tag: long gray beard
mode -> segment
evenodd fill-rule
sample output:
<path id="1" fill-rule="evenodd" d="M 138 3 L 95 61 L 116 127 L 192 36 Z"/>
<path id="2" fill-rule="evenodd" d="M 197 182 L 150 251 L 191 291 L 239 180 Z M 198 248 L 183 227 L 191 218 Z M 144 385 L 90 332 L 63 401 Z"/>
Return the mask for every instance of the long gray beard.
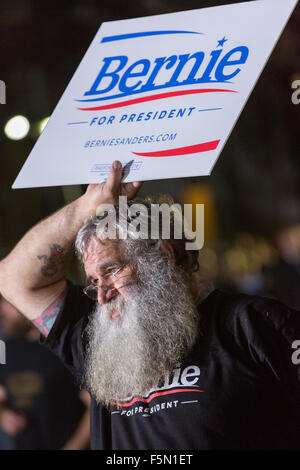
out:
<path id="1" fill-rule="evenodd" d="M 90 320 L 86 330 L 88 341 L 85 365 L 85 385 L 97 401 L 106 405 L 123 401 L 133 396 L 145 396 L 152 389 L 158 386 L 164 375 L 171 372 L 191 349 L 195 342 L 199 320 L 196 306 L 184 280 L 184 276 L 174 267 L 170 265 L 166 266 L 165 261 L 150 265 L 140 264 L 138 285 L 128 287 L 126 303 L 121 295 L 102 306 L 98 305 Z M 110 313 L 113 309 L 120 311 L 120 317 L 111 320 Z"/>

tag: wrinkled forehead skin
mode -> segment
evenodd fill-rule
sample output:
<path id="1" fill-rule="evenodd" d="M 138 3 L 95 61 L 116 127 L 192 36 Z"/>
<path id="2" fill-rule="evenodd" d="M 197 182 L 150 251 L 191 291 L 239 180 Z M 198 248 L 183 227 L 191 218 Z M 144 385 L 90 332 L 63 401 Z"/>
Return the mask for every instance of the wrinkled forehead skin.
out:
<path id="1" fill-rule="evenodd" d="M 115 262 L 124 262 L 124 248 L 121 241 L 117 240 L 109 240 L 101 241 L 95 236 L 88 244 L 83 256 L 83 260 L 84 268 L 86 272 L 87 276 L 92 276 L 92 272 L 93 273 L 101 267 L 108 265 Z"/>

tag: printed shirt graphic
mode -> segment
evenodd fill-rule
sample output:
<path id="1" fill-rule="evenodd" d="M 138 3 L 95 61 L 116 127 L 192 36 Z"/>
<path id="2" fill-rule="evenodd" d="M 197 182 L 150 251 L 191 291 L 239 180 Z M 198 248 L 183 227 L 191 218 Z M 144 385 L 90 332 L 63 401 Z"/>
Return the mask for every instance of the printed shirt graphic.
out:
<path id="1" fill-rule="evenodd" d="M 119 403 L 112 403 L 111 414 L 119 414 L 128 417 L 133 416 L 138 413 L 141 413 L 143 417 L 148 417 L 152 414 L 157 412 L 174 408 L 183 404 L 198 403 L 198 399 L 187 401 L 181 401 L 182 393 L 186 394 L 188 392 L 193 393 L 200 393 L 204 390 L 199 389 L 199 385 L 196 385 L 200 377 L 200 370 L 198 366 L 188 366 L 183 370 L 179 367 L 174 369 L 170 380 L 168 374 L 165 378 L 165 385 L 152 390 L 144 397 L 133 397 L 126 401 Z M 155 404 L 155 398 L 163 398 L 163 402 L 162 400 Z"/>
<path id="2" fill-rule="evenodd" d="M 300 335 L 300 314 L 273 300 L 243 295 L 229 295 L 215 290 L 199 307 L 200 327 L 196 343 L 184 362 L 173 370 L 172 374 L 164 378 L 164 383 L 143 397 L 130 397 L 118 406 L 114 403 L 107 409 L 93 399 L 91 405 L 91 444 L 94 449 L 269 449 L 299 448 L 300 422 L 300 366 L 293 363 L 291 359 L 293 353 L 292 344 Z M 81 287 L 69 284 L 65 304 L 44 343 L 63 359 L 67 366 L 80 378 L 84 369 L 84 337 L 83 332 L 88 320 L 88 315 L 93 309 L 93 303 L 83 293 Z"/>

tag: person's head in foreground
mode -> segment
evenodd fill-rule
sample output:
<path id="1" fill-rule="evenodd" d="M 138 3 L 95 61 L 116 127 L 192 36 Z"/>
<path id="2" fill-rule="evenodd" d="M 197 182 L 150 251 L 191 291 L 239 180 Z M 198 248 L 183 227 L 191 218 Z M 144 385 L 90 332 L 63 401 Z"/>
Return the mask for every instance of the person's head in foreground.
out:
<path id="1" fill-rule="evenodd" d="M 199 320 L 197 305 L 208 294 L 210 286 L 199 280 L 198 263 L 198 251 L 185 251 L 186 238 L 164 240 L 160 238 L 154 240 L 150 238 L 144 239 L 137 238 L 136 231 L 128 234 L 127 239 L 122 239 L 121 217 L 113 224 L 117 235 L 115 239 L 108 239 L 102 216 L 95 216 L 87 221 L 78 234 L 76 242 L 76 250 L 91 284 L 84 292 L 96 300 L 95 308 L 85 332 L 88 344 L 85 365 L 85 385 L 99 402 L 106 404 L 119 402 L 131 396 L 144 395 L 152 388 L 162 385 L 162 378 L 176 367 L 193 347 L 196 339 Z M 171 217 L 171 237 L 173 232 L 174 217 Z"/>

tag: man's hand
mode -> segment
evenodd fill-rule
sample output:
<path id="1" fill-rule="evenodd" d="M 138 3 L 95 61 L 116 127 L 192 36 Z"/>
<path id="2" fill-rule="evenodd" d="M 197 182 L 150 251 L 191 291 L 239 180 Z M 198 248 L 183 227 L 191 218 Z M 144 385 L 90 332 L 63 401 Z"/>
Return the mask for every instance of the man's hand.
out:
<path id="1" fill-rule="evenodd" d="M 122 183 L 123 171 L 121 162 L 117 161 L 114 161 L 111 167 L 107 181 L 99 184 L 90 184 L 87 189 L 86 193 L 83 197 L 88 201 L 88 207 L 95 209 L 101 204 L 118 204 L 118 196 L 127 196 L 128 200 L 135 197 L 143 182 L 138 182 Z"/>

